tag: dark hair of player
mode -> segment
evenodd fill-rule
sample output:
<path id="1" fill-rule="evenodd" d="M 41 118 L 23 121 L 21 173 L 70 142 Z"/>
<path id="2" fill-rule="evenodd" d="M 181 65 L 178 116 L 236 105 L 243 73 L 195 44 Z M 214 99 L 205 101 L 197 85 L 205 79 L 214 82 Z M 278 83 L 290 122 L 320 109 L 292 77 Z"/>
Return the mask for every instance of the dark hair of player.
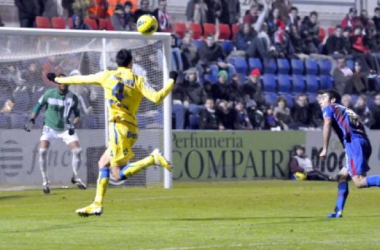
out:
<path id="1" fill-rule="evenodd" d="M 324 91 L 325 92 L 323 93 L 328 95 L 330 100 L 334 98 L 335 98 L 335 103 L 336 103 L 340 104 L 341 100 L 341 96 L 336 90 L 332 89 L 328 90 Z"/>
<path id="2" fill-rule="evenodd" d="M 131 51 L 126 49 L 121 49 L 121 50 L 117 52 L 116 58 L 116 62 L 119 67 L 128 67 L 130 63 L 131 63 L 133 58 L 132 55 Z"/>

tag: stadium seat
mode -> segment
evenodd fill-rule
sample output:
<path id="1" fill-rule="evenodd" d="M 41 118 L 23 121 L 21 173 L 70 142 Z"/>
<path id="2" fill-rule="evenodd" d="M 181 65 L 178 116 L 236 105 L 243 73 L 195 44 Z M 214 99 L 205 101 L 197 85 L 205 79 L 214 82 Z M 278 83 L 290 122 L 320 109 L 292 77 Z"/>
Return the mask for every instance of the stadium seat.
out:
<path id="1" fill-rule="evenodd" d="M 331 62 L 328 60 L 320 60 L 319 63 L 320 75 L 330 76 L 332 74 L 330 74 L 332 67 Z"/>
<path id="2" fill-rule="evenodd" d="M 247 74 L 248 66 L 246 61 L 245 58 L 230 58 L 229 57 L 228 62 L 235 66 L 236 72 L 237 73 L 238 73 L 243 81 L 244 81 L 245 77 Z"/>
<path id="3" fill-rule="evenodd" d="M 11 115 L 10 120 L 11 118 L 11 128 L 16 129 L 20 129 L 24 128 L 24 125 L 27 120 L 27 116 L 26 116 L 22 114 L 14 113 L 9 114 Z"/>
<path id="4" fill-rule="evenodd" d="M 198 50 L 199 48 L 204 42 L 203 40 L 193 40 L 194 45 L 197 47 Z"/>
<path id="5" fill-rule="evenodd" d="M 202 34 L 202 28 L 200 24 L 197 23 L 193 23 L 193 22 L 189 24 L 189 28 L 193 33 L 193 39 L 200 39 Z"/>
<path id="6" fill-rule="evenodd" d="M 92 30 L 98 30 L 98 26 L 95 20 L 90 18 L 85 18 L 84 21 L 84 23 L 88 25 Z"/>
<path id="7" fill-rule="evenodd" d="M 314 75 L 307 75 L 306 78 L 306 88 L 307 92 L 312 93 L 317 93 L 318 89 L 318 81 L 316 76 Z"/>
<path id="8" fill-rule="evenodd" d="M 279 74 L 278 77 L 278 91 L 280 92 L 289 93 L 291 90 L 291 84 L 289 75 L 281 74 Z"/>
<path id="9" fill-rule="evenodd" d="M 189 117 L 189 126 L 191 130 L 194 130 L 199 129 L 199 122 L 200 118 L 199 115 L 197 115 L 191 114 Z"/>
<path id="10" fill-rule="evenodd" d="M 329 27 L 328 30 L 327 34 L 328 32 L 328 36 L 330 36 L 334 33 L 335 29 L 335 27 Z"/>
<path id="11" fill-rule="evenodd" d="M 55 29 L 66 29 L 66 26 L 65 19 L 60 17 L 53 17 L 52 20 L 52 27 Z"/>
<path id="12" fill-rule="evenodd" d="M 183 23 L 174 23 L 174 31 L 179 37 L 183 39 L 184 38 L 184 34 L 187 30 L 186 25 Z"/>
<path id="13" fill-rule="evenodd" d="M 277 59 L 278 70 L 278 74 L 289 74 L 290 68 L 289 61 L 286 59 Z"/>
<path id="14" fill-rule="evenodd" d="M 304 71 L 304 65 L 302 61 L 297 59 L 293 59 L 291 60 L 292 74 L 295 75 L 303 75 Z"/>
<path id="15" fill-rule="evenodd" d="M 306 65 L 306 69 L 307 75 L 317 75 L 318 71 L 318 66 L 316 61 L 314 60 L 312 60 L 308 59 L 308 61 L 307 59 L 305 63 Z"/>
<path id="16" fill-rule="evenodd" d="M 230 27 L 226 24 L 219 24 L 219 39 L 222 40 L 229 40 L 231 36 L 231 32 Z"/>
<path id="17" fill-rule="evenodd" d="M 311 103 L 315 101 L 317 97 L 317 94 L 315 93 L 308 93 L 308 102 Z"/>
<path id="18" fill-rule="evenodd" d="M 210 67 L 211 73 L 207 74 L 204 74 L 204 80 L 209 81 L 211 83 L 216 83 L 217 81 L 218 75 L 217 77 L 218 73 L 218 70 L 219 72 L 218 66 L 214 64 L 210 65 Z"/>
<path id="19" fill-rule="evenodd" d="M 292 88 L 293 93 L 300 93 L 304 92 L 305 88 L 305 84 L 304 77 L 301 75 L 293 75 L 293 80 L 292 78 L 293 84 L 293 90 Z"/>
<path id="20" fill-rule="evenodd" d="M 325 90 L 329 89 L 333 87 L 333 80 L 331 76 L 322 75 L 321 77 L 320 75 L 320 89 Z"/>
<path id="21" fill-rule="evenodd" d="M 249 58 L 248 63 L 249 61 L 249 68 L 251 72 L 254 68 L 255 68 L 259 69 L 261 73 L 262 71 L 262 64 L 259 58 Z"/>
<path id="22" fill-rule="evenodd" d="M 283 96 L 286 100 L 287 101 L 287 105 L 290 109 L 291 108 L 294 106 L 294 103 L 292 95 L 289 93 L 279 93 L 279 96 Z"/>
<path id="23" fill-rule="evenodd" d="M 266 92 L 275 92 L 276 90 L 276 85 L 275 76 L 272 74 L 266 74 L 264 75 L 263 76 L 263 90 Z"/>
<path id="24" fill-rule="evenodd" d="M 14 112 L 27 112 L 30 106 L 30 98 L 28 92 L 24 91 L 18 91 L 14 93 L 14 96 L 15 104 L 12 110 Z"/>
<path id="25" fill-rule="evenodd" d="M 265 94 L 264 92 L 265 102 L 269 105 L 275 106 L 277 101 L 277 93 L 266 92 Z"/>
<path id="26" fill-rule="evenodd" d="M 7 129 L 11 128 L 11 119 L 9 115 L 4 114 L 0 114 L 0 129 Z"/>
<path id="27" fill-rule="evenodd" d="M 214 24 L 210 23 L 205 23 L 203 24 L 204 32 L 204 36 L 206 37 L 211 34 L 214 35 L 216 34 L 216 29 Z"/>
<path id="28" fill-rule="evenodd" d="M 277 65 L 274 59 L 264 59 L 264 70 L 265 74 L 275 74 L 277 70 Z"/>
<path id="29" fill-rule="evenodd" d="M 318 36 L 321 43 L 323 43 L 324 40 L 326 36 L 326 32 L 324 28 L 320 27 L 319 28 L 319 32 Z"/>
<path id="30" fill-rule="evenodd" d="M 51 28 L 51 24 L 49 18 L 47 17 L 37 16 L 36 19 L 36 27 L 39 28 Z"/>
<path id="31" fill-rule="evenodd" d="M 226 40 L 224 41 L 222 41 L 221 46 L 223 51 L 226 56 L 230 54 L 234 49 L 234 43 L 233 45 L 232 41 Z"/>
<path id="32" fill-rule="evenodd" d="M 236 40 L 240 25 L 241 24 L 237 23 L 232 25 L 233 38 L 234 42 Z"/>
<path id="33" fill-rule="evenodd" d="M 352 70 L 353 72 L 354 68 L 354 61 L 352 60 L 347 60 L 346 62 L 346 66 Z"/>

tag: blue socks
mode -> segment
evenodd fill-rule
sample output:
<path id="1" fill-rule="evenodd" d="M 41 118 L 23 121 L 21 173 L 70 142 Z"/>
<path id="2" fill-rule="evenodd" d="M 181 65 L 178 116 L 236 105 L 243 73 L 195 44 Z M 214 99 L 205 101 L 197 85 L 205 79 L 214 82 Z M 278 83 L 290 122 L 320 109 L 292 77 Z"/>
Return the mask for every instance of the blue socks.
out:
<path id="1" fill-rule="evenodd" d="M 99 171 L 99 181 L 103 179 L 104 178 L 109 178 L 110 176 L 110 169 L 108 168 L 101 168 Z"/>
<path id="2" fill-rule="evenodd" d="M 127 165 L 123 167 L 120 171 L 119 176 L 120 176 L 120 180 L 126 180 L 127 178 L 126 174 L 125 176 L 125 172 L 130 166 L 130 164 L 127 164 Z"/>
<path id="3" fill-rule="evenodd" d="M 371 187 L 375 186 L 380 187 L 380 176 L 376 175 L 378 176 L 370 176 L 366 177 L 367 185 L 367 187 Z"/>
<path id="4" fill-rule="evenodd" d="M 349 182 L 345 181 L 338 184 L 338 194 L 336 203 L 335 212 L 342 211 L 344 207 L 348 194 L 349 194 L 348 183 Z"/>

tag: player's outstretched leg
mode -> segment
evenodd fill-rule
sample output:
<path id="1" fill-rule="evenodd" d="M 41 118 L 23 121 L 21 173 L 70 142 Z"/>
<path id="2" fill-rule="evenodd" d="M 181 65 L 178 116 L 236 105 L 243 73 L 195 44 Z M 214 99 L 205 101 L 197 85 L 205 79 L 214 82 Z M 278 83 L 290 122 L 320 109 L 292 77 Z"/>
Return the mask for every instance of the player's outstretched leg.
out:
<path id="1" fill-rule="evenodd" d="M 380 176 L 376 175 L 377 176 L 370 176 L 366 177 L 366 183 L 367 187 L 380 187 Z"/>
<path id="2" fill-rule="evenodd" d="M 171 163 L 162 156 L 159 149 L 155 149 L 151 154 L 151 155 L 139 161 L 132 163 L 128 164 L 120 170 L 120 180 L 124 180 L 136 174 L 141 171 L 141 170 L 150 166 L 157 165 L 162 167 L 168 170 L 168 171 L 172 171 L 172 167 Z"/>
<path id="3" fill-rule="evenodd" d="M 86 207 L 76 210 L 76 213 L 80 216 L 82 216 L 86 217 L 91 215 L 95 215 L 99 216 L 101 215 L 103 211 L 102 207 L 103 201 L 108 184 L 109 183 L 110 171 L 109 167 L 104 167 L 99 169 L 99 175 L 97 183 L 97 188 L 95 200 L 92 204 Z"/>
<path id="4" fill-rule="evenodd" d="M 338 184 L 338 194 L 335 208 L 333 212 L 327 215 L 327 218 L 341 218 L 343 213 L 344 206 L 349 193 L 348 183 L 347 181 L 343 181 Z"/>

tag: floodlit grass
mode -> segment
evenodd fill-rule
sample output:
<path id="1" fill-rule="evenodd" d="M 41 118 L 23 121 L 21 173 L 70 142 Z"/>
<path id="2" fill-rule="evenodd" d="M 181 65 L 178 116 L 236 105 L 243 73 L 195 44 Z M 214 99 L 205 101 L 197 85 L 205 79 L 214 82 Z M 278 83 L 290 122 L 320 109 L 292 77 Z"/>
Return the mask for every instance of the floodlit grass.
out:
<path id="1" fill-rule="evenodd" d="M 363 190 L 357 190 L 350 184 L 350 192 L 343 219 L 328 220 L 324 216 L 334 208 L 336 193 L 336 183 L 276 181 L 253 181 L 247 182 L 190 183 L 175 183 L 175 188 L 170 190 L 158 189 L 128 189 L 114 188 L 108 190 L 103 215 L 99 217 L 82 218 L 74 214 L 75 209 L 88 205 L 92 201 L 95 190 L 91 189 L 85 191 L 74 189 L 53 189 L 51 195 L 44 195 L 41 190 L 0 192 L 0 249 L 179 249 L 347 249 L 380 249 L 380 190 L 375 188 Z"/>

